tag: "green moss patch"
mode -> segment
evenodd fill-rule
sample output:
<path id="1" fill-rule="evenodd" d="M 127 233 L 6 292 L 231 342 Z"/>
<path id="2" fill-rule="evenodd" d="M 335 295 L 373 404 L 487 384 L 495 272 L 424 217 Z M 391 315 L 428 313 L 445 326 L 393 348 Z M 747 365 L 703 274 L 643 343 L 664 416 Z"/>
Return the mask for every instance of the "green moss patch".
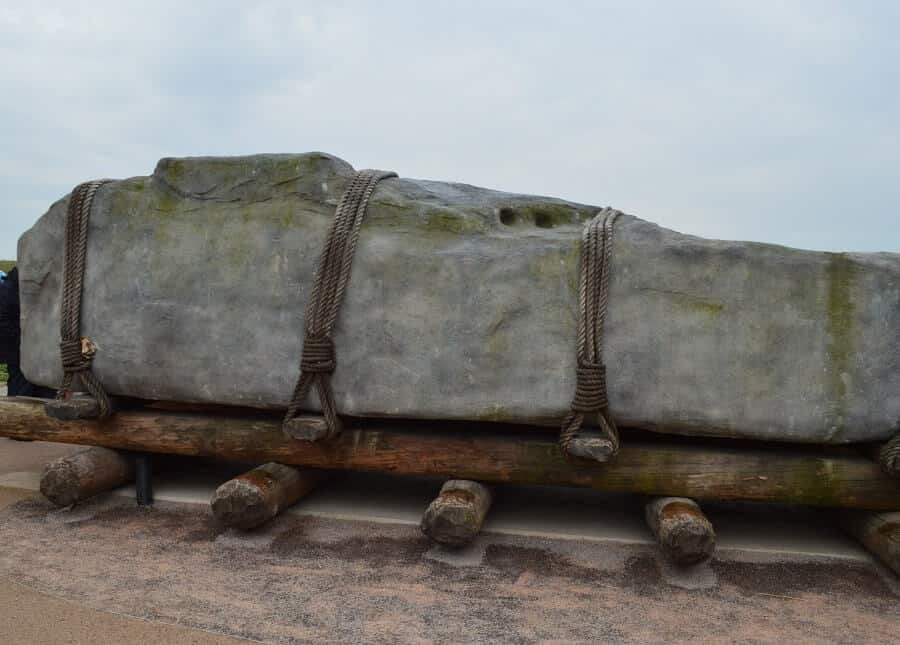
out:
<path id="1" fill-rule="evenodd" d="M 857 267 L 845 253 L 829 254 L 829 261 L 826 268 L 828 289 L 827 296 L 828 339 L 829 379 L 830 421 L 834 433 L 838 433 L 844 429 L 847 410 L 847 385 L 844 379 L 844 374 L 849 374 L 852 368 L 855 306 L 852 297 Z"/>

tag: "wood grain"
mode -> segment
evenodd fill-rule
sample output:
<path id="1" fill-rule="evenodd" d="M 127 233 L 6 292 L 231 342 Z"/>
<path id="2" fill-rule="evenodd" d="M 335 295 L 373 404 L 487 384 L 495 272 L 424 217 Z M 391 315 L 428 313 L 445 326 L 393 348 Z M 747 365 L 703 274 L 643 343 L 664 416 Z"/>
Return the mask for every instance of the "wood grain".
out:
<path id="1" fill-rule="evenodd" d="M 262 463 L 269 461 L 327 469 L 342 469 L 493 482 L 574 486 L 658 496 L 680 496 L 698 499 L 786 502 L 820 506 L 891 510 L 900 509 L 900 482 L 882 473 L 877 464 L 853 451 L 822 451 L 772 446 L 756 448 L 689 443 L 623 442 L 619 455 L 607 464 L 564 457 L 552 436 L 529 432 L 441 431 L 438 424 L 420 423 L 428 431 L 415 432 L 415 425 L 348 426 L 337 440 L 322 442 L 296 441 L 283 435 L 279 418 L 154 410 L 127 410 L 103 421 L 59 421 L 46 416 L 41 399 L 12 398 L 0 400 L 0 435 L 14 438 L 62 442 L 171 454 L 218 457 Z"/>
<path id="2" fill-rule="evenodd" d="M 482 483 L 468 480 L 449 480 L 443 485 L 439 494 L 429 505 L 424 514 L 420 524 L 421 531 L 435 542 L 453 547 L 461 547 L 467 545 L 478 535 L 493 500 L 492 490 Z"/>

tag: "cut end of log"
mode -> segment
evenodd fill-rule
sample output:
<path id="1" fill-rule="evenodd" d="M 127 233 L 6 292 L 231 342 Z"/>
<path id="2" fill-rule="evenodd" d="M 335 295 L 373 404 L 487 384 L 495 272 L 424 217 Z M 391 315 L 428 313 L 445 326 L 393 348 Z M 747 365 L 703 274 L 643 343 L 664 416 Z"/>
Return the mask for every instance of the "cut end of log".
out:
<path id="1" fill-rule="evenodd" d="M 707 519 L 698 505 L 692 499 L 669 497 L 654 499 L 646 505 L 646 519 L 665 557 L 674 563 L 683 566 L 699 563 L 709 558 L 715 549 L 715 533 L 711 522 Z"/>
<path id="2" fill-rule="evenodd" d="M 135 475 L 132 461 L 123 454 L 107 448 L 91 447 L 56 460 L 46 465 L 42 474 L 40 484 L 40 491 L 47 499 L 57 506 L 62 507 L 68 506 L 131 481 Z"/>
<path id="3" fill-rule="evenodd" d="M 613 442 L 599 433 L 583 432 L 576 436 L 569 442 L 567 452 L 571 456 L 592 460 L 601 463 L 605 463 L 615 457 L 617 449 Z"/>
<path id="4" fill-rule="evenodd" d="M 490 489 L 482 483 L 466 480 L 449 480 L 443 486 L 440 493 L 425 511 L 420 526 L 423 533 L 435 542 L 452 547 L 461 547 L 470 543 L 479 533 L 492 501 L 492 494 Z"/>
<path id="5" fill-rule="evenodd" d="M 323 440 L 328 437 L 328 426 L 323 416 L 304 415 L 292 418 L 284 424 L 284 430 L 287 436 L 297 440 L 314 442 Z"/>
<path id="6" fill-rule="evenodd" d="M 253 528 L 274 517 L 277 511 L 263 495 L 262 490 L 252 483 L 240 478 L 236 478 L 221 485 L 215 492 L 210 504 L 213 514 L 218 522 L 226 526 L 245 530 Z"/>
<path id="7" fill-rule="evenodd" d="M 98 402 L 93 397 L 85 396 L 76 396 L 69 399 L 56 399 L 50 400 L 45 403 L 45 413 L 52 418 L 65 421 L 85 419 L 95 419 L 100 417 L 100 408 Z"/>
<path id="8" fill-rule="evenodd" d="M 222 484 L 215 492 L 210 502 L 212 512 L 217 521 L 225 526 L 245 530 L 249 530 L 266 522 L 310 492 L 321 479 L 321 474 L 318 472 L 271 462 L 254 469 Z"/>
<path id="9" fill-rule="evenodd" d="M 40 480 L 40 490 L 41 494 L 59 508 L 69 506 L 79 501 L 79 478 L 71 462 L 64 460 L 58 460 L 46 465 Z"/>

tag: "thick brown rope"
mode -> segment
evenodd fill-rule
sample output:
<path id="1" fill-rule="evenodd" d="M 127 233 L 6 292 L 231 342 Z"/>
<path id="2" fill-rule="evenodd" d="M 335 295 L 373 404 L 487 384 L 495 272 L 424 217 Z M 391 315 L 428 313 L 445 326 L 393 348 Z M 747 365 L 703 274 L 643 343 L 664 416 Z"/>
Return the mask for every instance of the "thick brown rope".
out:
<path id="1" fill-rule="evenodd" d="M 63 379 L 57 394 L 58 399 L 68 398 L 71 394 L 75 377 L 79 377 L 84 387 L 98 403 L 100 419 L 109 416 L 112 411 L 110 399 L 92 371 L 91 366 L 97 348 L 91 340 L 81 336 L 81 314 L 87 246 L 88 227 L 94 198 L 99 187 L 112 180 L 105 179 L 83 183 L 76 187 L 70 197 L 65 225 L 63 282 L 61 308 L 61 332 L 60 353 L 63 371 Z"/>
<path id="2" fill-rule="evenodd" d="M 879 463 L 883 472 L 894 477 L 900 477 L 900 434 L 886 443 L 881 449 L 879 455 Z"/>
<path id="3" fill-rule="evenodd" d="M 561 449 L 568 454 L 570 444 L 579 431 L 587 414 L 597 413 L 600 430 L 612 444 L 612 457 L 617 453 L 619 444 L 618 430 L 608 410 L 606 378 L 606 368 L 603 362 L 603 349 L 604 327 L 608 301 L 610 264 L 613 238 L 613 226 L 620 212 L 606 207 L 586 224 L 583 230 L 581 249 L 579 310 L 577 348 L 576 387 L 570 412 L 563 421 L 559 440 Z"/>
<path id="4" fill-rule="evenodd" d="M 350 275 L 352 262 L 361 224 L 370 198 L 379 182 L 384 179 L 397 176 L 396 173 L 376 170 L 360 170 L 353 178 L 342 195 L 318 265 L 310 298 L 306 306 L 305 319 L 305 331 L 299 376 L 283 424 L 287 435 L 287 425 L 298 413 L 310 388 L 314 385 L 328 429 L 326 439 L 338 435 L 340 428 L 330 378 L 336 367 L 336 358 L 332 332 Z"/>

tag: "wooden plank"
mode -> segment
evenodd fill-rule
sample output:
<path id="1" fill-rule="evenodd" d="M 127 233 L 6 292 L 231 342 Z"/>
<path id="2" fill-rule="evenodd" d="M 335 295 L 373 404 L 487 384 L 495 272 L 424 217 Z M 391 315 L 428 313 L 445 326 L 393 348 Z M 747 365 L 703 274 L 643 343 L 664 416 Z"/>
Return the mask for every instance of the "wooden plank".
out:
<path id="1" fill-rule="evenodd" d="M 217 488 L 210 502 L 212 512 L 217 521 L 226 526 L 245 530 L 253 528 L 273 518 L 280 512 L 288 508 L 313 490 L 322 477 L 320 472 L 269 462 L 229 480 Z"/>
<path id="2" fill-rule="evenodd" d="M 538 432 L 439 431 L 439 424 L 398 425 L 347 427 L 336 440 L 323 442 L 296 441 L 282 434 L 280 419 L 257 416 L 246 417 L 153 410 L 126 410 L 104 421 L 57 421 L 45 415 L 41 399 L 0 399 L 0 435 L 15 438 L 75 443 L 171 454 L 219 457 L 260 463 L 268 461 L 326 469 L 344 469 L 481 481 L 589 487 L 604 491 L 689 497 L 695 499 L 764 501 L 881 510 L 900 509 L 900 482 L 883 474 L 877 464 L 853 451 L 820 451 L 814 446 L 801 450 L 771 446 L 756 448 L 743 446 L 702 445 L 667 437 L 666 443 L 624 441 L 618 456 L 606 465 L 563 456 L 554 437 Z"/>
<path id="3" fill-rule="evenodd" d="M 114 450 L 101 447 L 91 447 L 60 458 L 47 464 L 43 471 L 40 482 L 41 493 L 56 506 L 65 507 L 129 482 L 134 478 L 134 465 L 132 459 Z"/>
<path id="4" fill-rule="evenodd" d="M 493 499 L 492 491 L 482 483 L 468 480 L 448 480 L 442 487 L 438 496 L 430 503 L 423 516 L 420 526 L 423 533 L 436 542 L 453 547 L 461 547 L 470 543 L 479 533 Z"/>
<path id="5" fill-rule="evenodd" d="M 847 510 L 840 513 L 839 517 L 842 527 L 868 550 L 898 575 L 900 575 L 900 512 L 880 513 Z"/>
<path id="6" fill-rule="evenodd" d="M 647 523 L 654 535 L 661 550 L 666 558 L 678 565 L 689 565 L 704 561 L 711 556 L 715 548 L 715 533 L 712 525 L 694 500 L 681 497 L 660 497 L 649 501 L 645 508 L 645 516 Z"/>

